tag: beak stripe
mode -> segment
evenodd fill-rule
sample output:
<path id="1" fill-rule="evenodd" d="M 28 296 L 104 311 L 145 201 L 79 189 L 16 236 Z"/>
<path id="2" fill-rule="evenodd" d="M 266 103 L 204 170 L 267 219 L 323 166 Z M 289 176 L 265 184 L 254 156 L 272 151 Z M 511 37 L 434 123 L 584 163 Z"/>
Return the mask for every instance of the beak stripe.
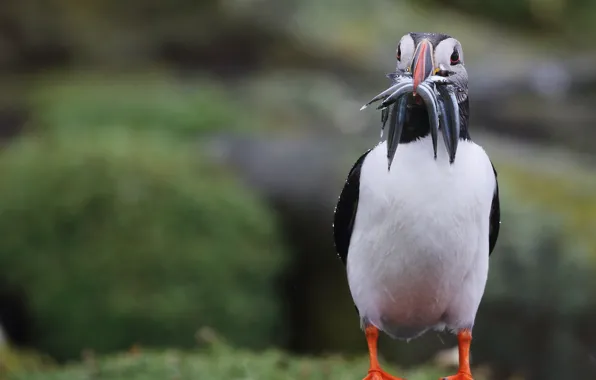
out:
<path id="1" fill-rule="evenodd" d="M 433 68 L 434 70 L 432 59 L 432 48 L 429 41 L 423 40 L 419 45 L 412 63 L 413 82 L 414 88 L 414 95 L 416 95 L 416 90 L 419 84 L 423 82 L 428 76 L 432 74 Z"/>
<path id="2" fill-rule="evenodd" d="M 428 46 L 426 43 L 422 43 L 419 52 L 417 56 L 418 58 L 416 63 L 417 63 L 414 69 L 413 75 L 414 79 L 414 86 L 416 89 L 424 75 L 426 62 L 424 58 L 427 48 L 428 50 Z"/>

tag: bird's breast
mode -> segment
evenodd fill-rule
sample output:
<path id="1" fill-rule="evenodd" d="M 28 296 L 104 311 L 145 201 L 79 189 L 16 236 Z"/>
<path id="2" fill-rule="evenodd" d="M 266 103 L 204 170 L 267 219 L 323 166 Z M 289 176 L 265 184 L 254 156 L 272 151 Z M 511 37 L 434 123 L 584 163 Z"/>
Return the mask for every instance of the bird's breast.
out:
<path id="1" fill-rule="evenodd" d="M 431 139 L 422 139 L 415 142 L 399 145 L 391 170 L 387 171 L 386 147 L 383 142 L 370 152 L 363 164 L 360 183 L 360 197 L 348 257 L 348 278 L 352 294 L 358 308 L 368 310 L 369 314 L 388 314 L 400 311 L 416 318 L 436 319 L 444 311 L 446 303 L 465 277 L 475 266 L 475 256 L 488 254 L 488 228 L 490 208 L 495 182 L 491 164 L 483 149 L 472 142 L 460 141 L 454 164 L 449 164 L 444 146 L 439 145 L 438 158 L 434 160 Z"/>

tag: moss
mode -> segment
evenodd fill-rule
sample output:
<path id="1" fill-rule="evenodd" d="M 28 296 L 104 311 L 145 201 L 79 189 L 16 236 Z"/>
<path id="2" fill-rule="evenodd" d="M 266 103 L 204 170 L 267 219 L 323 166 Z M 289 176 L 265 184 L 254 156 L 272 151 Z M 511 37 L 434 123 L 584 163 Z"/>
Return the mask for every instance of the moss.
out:
<path id="1" fill-rule="evenodd" d="M 283 319 L 276 285 L 287 258 L 273 214 L 264 203 L 223 169 L 192 153 L 186 145 L 125 130 L 98 130 L 93 133 L 32 136 L 10 146 L 0 161 L 0 234 L 0 276 L 25 291 L 34 318 L 38 348 L 60 359 L 76 357 L 85 347 L 105 352 L 126 347 L 133 344 L 192 346 L 194 332 L 202 325 L 212 325 L 238 345 L 261 347 L 283 340 Z"/>
<path id="2" fill-rule="evenodd" d="M 12 373 L 6 380 L 71 380 L 97 378 L 108 380 L 196 379 L 251 379 L 268 380 L 291 379 L 329 380 L 360 379 L 364 377 L 368 368 L 368 359 L 364 356 L 353 359 L 338 356 L 318 357 L 295 357 L 281 351 L 271 350 L 260 352 L 232 349 L 226 345 L 217 343 L 204 350 L 187 351 L 173 350 L 160 351 L 150 350 L 133 353 L 124 353 L 95 358 L 90 356 L 82 363 L 71 364 L 62 368 Z M 446 375 L 445 371 L 430 367 L 401 371 L 391 366 L 385 366 L 386 370 L 395 375 L 406 376 L 410 380 L 434 380 Z M 476 376 L 477 380 L 484 378 Z"/>
<path id="3" fill-rule="evenodd" d="M 39 127 L 57 130 L 92 130 L 115 127 L 150 132 L 161 132 L 184 138 L 202 133 L 224 130 L 245 130 L 255 125 L 246 123 L 247 110 L 239 111 L 240 106 L 229 94 L 222 85 L 208 79 L 199 77 L 176 77 L 166 72 L 156 71 L 147 71 L 135 73 L 90 72 L 57 73 L 31 78 L 27 100 L 32 112 L 32 124 Z"/>

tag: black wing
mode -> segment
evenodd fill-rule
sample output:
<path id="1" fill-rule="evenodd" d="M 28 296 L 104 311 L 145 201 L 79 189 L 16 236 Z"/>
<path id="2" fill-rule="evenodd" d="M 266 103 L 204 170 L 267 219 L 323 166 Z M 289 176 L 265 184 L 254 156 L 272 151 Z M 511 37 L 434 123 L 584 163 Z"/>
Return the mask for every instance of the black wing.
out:
<path id="1" fill-rule="evenodd" d="M 499 190 L 498 185 L 497 172 L 495 168 L 491 163 L 495 177 L 495 189 L 491 206 L 490 216 L 489 235 L 489 256 L 491 255 L 496 243 L 499 233 L 501 220 L 500 219 L 500 211 Z"/>
<path id="2" fill-rule="evenodd" d="M 335 209 L 334 216 L 333 230 L 334 234 L 334 241 L 337 254 L 345 265 L 347 261 L 348 251 L 359 200 L 360 174 L 363 161 L 370 151 L 369 149 L 358 159 L 350 171 L 342 191 Z"/>

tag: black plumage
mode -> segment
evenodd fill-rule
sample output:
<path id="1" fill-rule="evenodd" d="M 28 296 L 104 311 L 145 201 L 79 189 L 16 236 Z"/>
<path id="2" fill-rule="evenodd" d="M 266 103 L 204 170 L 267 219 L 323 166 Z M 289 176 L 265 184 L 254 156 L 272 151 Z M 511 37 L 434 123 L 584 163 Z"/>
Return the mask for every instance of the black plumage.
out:
<path id="1" fill-rule="evenodd" d="M 495 190 L 492 201 L 491 206 L 490 216 L 489 235 L 489 256 L 491 255 L 496 244 L 500 229 L 500 225 L 501 221 L 500 216 L 500 209 L 499 188 L 498 183 L 497 172 L 493 164 L 492 166 L 495 177 Z"/>
<path id="2" fill-rule="evenodd" d="M 335 248 L 339 257 L 345 265 L 347 261 L 349 246 L 358 205 L 360 186 L 360 174 L 362 165 L 365 158 L 371 151 L 370 148 L 358 159 L 351 169 L 341 193 L 335 209 L 333 227 Z"/>

